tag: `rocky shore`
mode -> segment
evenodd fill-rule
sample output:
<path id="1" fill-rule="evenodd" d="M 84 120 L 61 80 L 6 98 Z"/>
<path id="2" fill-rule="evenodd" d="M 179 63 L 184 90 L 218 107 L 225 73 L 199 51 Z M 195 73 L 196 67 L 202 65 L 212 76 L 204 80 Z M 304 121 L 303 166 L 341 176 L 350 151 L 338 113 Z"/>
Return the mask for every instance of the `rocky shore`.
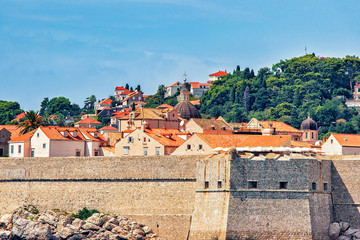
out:
<path id="1" fill-rule="evenodd" d="M 331 223 L 329 227 L 329 236 L 331 240 L 360 240 L 360 229 L 356 229 L 351 227 L 349 223 L 345 222 L 333 222 L 335 223 Z"/>
<path id="2" fill-rule="evenodd" d="M 42 213 L 32 206 L 25 206 L 14 211 L 14 213 L 1 216 L 0 221 L 0 240 L 7 240 L 11 239 L 16 240 L 20 239 L 33 240 L 37 239 L 42 240 L 62 240 L 66 239 L 73 240 L 89 239 L 112 240 L 164 240 L 155 234 L 150 227 L 137 223 L 131 221 L 126 218 L 119 216 L 96 213 L 84 220 L 77 218 L 72 214 L 57 210 L 48 210 Z"/>

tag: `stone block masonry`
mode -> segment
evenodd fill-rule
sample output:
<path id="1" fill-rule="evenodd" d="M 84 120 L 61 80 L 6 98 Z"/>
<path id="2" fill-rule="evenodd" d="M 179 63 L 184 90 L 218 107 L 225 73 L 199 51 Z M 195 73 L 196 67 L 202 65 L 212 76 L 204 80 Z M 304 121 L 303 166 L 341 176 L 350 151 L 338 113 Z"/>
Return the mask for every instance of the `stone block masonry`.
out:
<path id="1" fill-rule="evenodd" d="M 197 157 L 175 157 L 164 156 L 160 157 L 125 157 L 121 158 L 115 157 L 51 158 L 0 158 L 0 194 L 1 198 L 0 209 L 1 214 L 7 213 L 24 204 L 32 204 L 38 206 L 42 209 L 60 209 L 68 211 L 73 211 L 84 207 L 97 209 L 101 212 L 122 215 L 150 226 L 160 235 L 169 239 L 186 239 L 194 206 L 196 175 L 196 163 Z M 176 231 L 171 227 L 176 225 Z"/>

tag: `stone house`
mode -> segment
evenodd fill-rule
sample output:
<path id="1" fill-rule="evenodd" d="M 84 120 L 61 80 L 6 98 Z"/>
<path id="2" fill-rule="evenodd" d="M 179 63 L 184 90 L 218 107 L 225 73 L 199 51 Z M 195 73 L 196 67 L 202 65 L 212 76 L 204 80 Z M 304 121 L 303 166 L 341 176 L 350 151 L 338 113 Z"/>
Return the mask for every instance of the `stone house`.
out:
<path id="1" fill-rule="evenodd" d="M 90 118 L 86 118 L 80 121 L 75 123 L 74 126 L 76 127 L 80 127 L 95 128 L 101 125 L 101 122 L 95 120 Z"/>
<path id="2" fill-rule="evenodd" d="M 182 87 L 182 84 L 178 81 L 177 81 L 166 87 L 166 90 L 164 96 L 165 98 L 169 97 L 174 96 L 177 91 Z"/>
<path id="3" fill-rule="evenodd" d="M 111 125 L 118 128 L 120 132 L 131 129 L 133 130 L 137 128 L 142 126 L 144 122 L 147 122 L 149 128 L 158 128 L 175 129 L 179 129 L 181 120 L 178 115 L 177 111 L 173 109 L 167 109 L 145 108 L 141 108 L 126 115 L 125 116 L 121 115 L 114 115 L 111 119 Z"/>
<path id="4" fill-rule="evenodd" d="M 322 151 L 327 155 L 360 155 L 360 135 L 356 134 L 346 134 L 332 133 L 322 146 Z"/>
<path id="5" fill-rule="evenodd" d="M 3 129 L 0 129 L 0 157 L 4 155 L 8 155 L 9 153 L 8 151 L 9 147 L 8 143 L 10 140 L 11 136 L 11 132 L 5 128 L 1 128 Z"/>
<path id="6" fill-rule="evenodd" d="M 120 87 L 116 87 L 114 92 L 114 96 L 116 101 L 121 101 L 125 99 L 130 92 L 129 90 L 121 86 Z"/>
<path id="7" fill-rule="evenodd" d="M 128 94 L 127 94 L 125 99 L 121 100 L 121 102 L 120 102 L 123 108 L 133 107 L 132 106 L 133 103 L 137 104 L 136 103 L 145 101 L 146 97 L 144 96 L 142 91 L 135 91 Z"/>
<path id="8" fill-rule="evenodd" d="M 9 142 L 10 148 L 10 157 L 56 157 L 79 156 L 103 156 L 101 146 L 105 141 L 104 137 L 94 128 L 61 127 L 53 126 L 46 127 L 42 126 L 33 131 L 13 139 Z"/>
<path id="9" fill-rule="evenodd" d="M 196 133 L 192 136 L 175 150 L 171 155 L 208 155 L 214 153 L 213 149 L 220 147 L 222 148 L 241 147 L 291 147 L 291 136 L 278 136 L 250 135 L 246 135 L 238 134 L 240 135 L 231 134 L 233 135 L 225 134 L 208 134 Z"/>
<path id="10" fill-rule="evenodd" d="M 189 82 L 189 83 L 191 86 L 190 92 L 194 97 L 199 98 L 201 97 L 203 93 L 210 89 L 210 87 L 213 85 L 210 83 L 205 83 L 193 82 Z"/>
<path id="11" fill-rule="evenodd" d="M 183 133 L 176 129 L 153 128 L 149 128 L 144 126 L 135 130 L 122 139 L 115 146 L 115 156 L 122 156 L 127 155 L 131 156 L 148 155 L 169 155 L 186 140 L 189 134 Z"/>

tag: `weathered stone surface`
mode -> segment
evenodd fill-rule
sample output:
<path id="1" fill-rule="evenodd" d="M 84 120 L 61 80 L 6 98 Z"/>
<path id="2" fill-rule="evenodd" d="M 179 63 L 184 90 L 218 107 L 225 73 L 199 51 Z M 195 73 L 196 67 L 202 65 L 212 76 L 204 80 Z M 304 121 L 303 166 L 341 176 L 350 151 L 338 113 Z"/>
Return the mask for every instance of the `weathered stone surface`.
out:
<path id="1" fill-rule="evenodd" d="M 358 231 L 353 234 L 353 235 L 355 238 L 359 238 L 360 240 L 360 230 L 358 230 Z"/>
<path id="2" fill-rule="evenodd" d="M 350 227 L 346 230 L 346 231 L 342 233 L 342 235 L 349 236 L 350 237 L 358 231 L 360 230 L 358 229 L 354 229 Z"/>
<path id="3" fill-rule="evenodd" d="M 340 222 L 341 230 L 342 231 L 344 232 L 345 231 L 350 227 L 350 224 L 347 222 Z"/>
<path id="4" fill-rule="evenodd" d="M 111 218 L 108 222 L 117 226 L 119 226 L 119 220 L 118 219 L 113 217 L 114 218 Z"/>
<path id="5" fill-rule="evenodd" d="M 340 236 L 335 240 L 351 240 L 351 237 L 346 236 L 342 235 Z"/>
<path id="6" fill-rule="evenodd" d="M 86 222 L 85 221 L 78 218 L 76 218 L 72 223 L 72 225 L 78 228 L 81 228 Z"/>
<path id="7" fill-rule="evenodd" d="M 73 235 L 74 235 L 75 232 L 74 229 L 73 229 L 69 227 L 63 227 L 59 232 L 59 234 L 61 238 L 65 238 L 65 239 Z"/>
<path id="8" fill-rule="evenodd" d="M 13 223 L 12 235 L 18 237 L 22 239 L 51 239 L 52 235 L 51 233 L 51 229 L 49 225 L 41 222 L 35 222 L 21 218 L 17 218 Z"/>
<path id="9" fill-rule="evenodd" d="M 81 228 L 85 230 L 88 230 L 97 231 L 101 229 L 100 227 L 90 222 L 86 222 Z"/>
<path id="10" fill-rule="evenodd" d="M 114 228 L 118 226 L 109 222 L 106 222 L 105 225 L 104 223 L 102 227 L 107 230 L 110 231 Z"/>
<path id="11" fill-rule="evenodd" d="M 336 239 L 340 236 L 341 228 L 340 224 L 336 222 L 332 223 L 331 223 L 329 227 L 329 236 L 331 240 L 335 240 Z"/>
<path id="12" fill-rule="evenodd" d="M 11 231 L 1 231 L 0 234 L 0 240 L 8 240 L 9 237 L 11 233 Z"/>

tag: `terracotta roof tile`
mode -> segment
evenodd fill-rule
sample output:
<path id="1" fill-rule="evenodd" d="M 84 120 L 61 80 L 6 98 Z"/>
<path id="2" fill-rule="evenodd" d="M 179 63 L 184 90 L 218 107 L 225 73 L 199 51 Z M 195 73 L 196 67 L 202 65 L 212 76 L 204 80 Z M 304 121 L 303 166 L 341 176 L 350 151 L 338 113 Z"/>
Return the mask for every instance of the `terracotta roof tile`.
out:
<path id="1" fill-rule="evenodd" d="M 117 130 L 117 129 L 111 126 L 106 126 L 100 129 L 98 130 Z"/>
<path id="2" fill-rule="evenodd" d="M 180 132 L 179 130 L 175 129 L 151 128 L 153 129 L 145 129 L 145 133 L 160 143 L 165 146 L 179 146 L 183 143 L 186 141 L 184 140 L 178 136 L 177 136 Z"/>
<path id="3" fill-rule="evenodd" d="M 290 147 L 290 142 L 291 136 L 287 136 L 281 135 L 283 136 L 275 135 L 271 136 L 255 135 L 248 135 L 236 134 L 226 135 L 210 134 L 206 134 L 196 133 L 196 135 L 206 142 L 209 146 L 213 148 L 220 147 L 226 148 L 233 147 L 276 147 L 285 146 L 285 145 Z"/>
<path id="4" fill-rule="evenodd" d="M 208 75 L 211 76 L 223 76 L 227 75 L 227 72 L 223 71 L 218 71 L 218 72 Z"/>
<path id="5" fill-rule="evenodd" d="M 18 121 L 19 122 L 21 118 L 25 117 L 25 113 L 23 112 L 19 114 L 18 114 L 15 119 L 11 120 L 12 121 Z"/>
<path id="6" fill-rule="evenodd" d="M 22 142 L 30 140 L 35 132 L 37 131 L 35 130 L 32 131 L 27 133 L 16 137 L 16 138 L 10 140 L 9 142 Z"/>
<path id="7" fill-rule="evenodd" d="M 110 104 L 114 101 L 108 98 L 107 98 L 101 101 L 94 105 L 112 105 Z"/>
<path id="8" fill-rule="evenodd" d="M 127 89 L 121 86 L 120 87 L 116 87 L 115 90 L 125 90 L 123 91 L 127 90 Z"/>
<path id="9" fill-rule="evenodd" d="M 158 106 L 155 108 L 160 109 L 165 109 L 166 108 L 171 109 L 175 108 L 172 106 L 167 104 L 163 104 Z"/>
<path id="10" fill-rule="evenodd" d="M 101 122 L 94 120 L 90 118 L 86 118 L 80 121 L 75 123 L 76 124 L 80 123 L 83 124 L 101 124 Z"/>
<path id="11" fill-rule="evenodd" d="M 225 122 L 221 120 L 211 119 L 192 118 L 192 119 L 189 120 L 189 122 L 192 121 L 194 122 L 204 130 L 220 130 L 233 131 L 233 129 Z"/>
<path id="12" fill-rule="evenodd" d="M 279 121 L 259 121 L 260 123 L 264 128 L 275 128 L 276 131 L 281 132 L 287 132 L 302 133 L 301 131 L 283 122 Z M 270 123 L 273 126 L 271 127 L 270 127 Z"/>
<path id="13" fill-rule="evenodd" d="M 340 145 L 345 146 L 351 147 L 349 146 L 356 147 L 360 147 L 360 135 L 356 134 L 346 134 L 332 133 L 332 134 L 337 141 L 338 141 Z"/>
<path id="14" fill-rule="evenodd" d="M 18 125 L 0 125 L 0 130 L 4 128 L 7 130 L 11 133 L 11 139 L 12 139 L 16 138 L 20 136 L 20 131 L 21 133 L 22 128 L 18 128 Z"/>

